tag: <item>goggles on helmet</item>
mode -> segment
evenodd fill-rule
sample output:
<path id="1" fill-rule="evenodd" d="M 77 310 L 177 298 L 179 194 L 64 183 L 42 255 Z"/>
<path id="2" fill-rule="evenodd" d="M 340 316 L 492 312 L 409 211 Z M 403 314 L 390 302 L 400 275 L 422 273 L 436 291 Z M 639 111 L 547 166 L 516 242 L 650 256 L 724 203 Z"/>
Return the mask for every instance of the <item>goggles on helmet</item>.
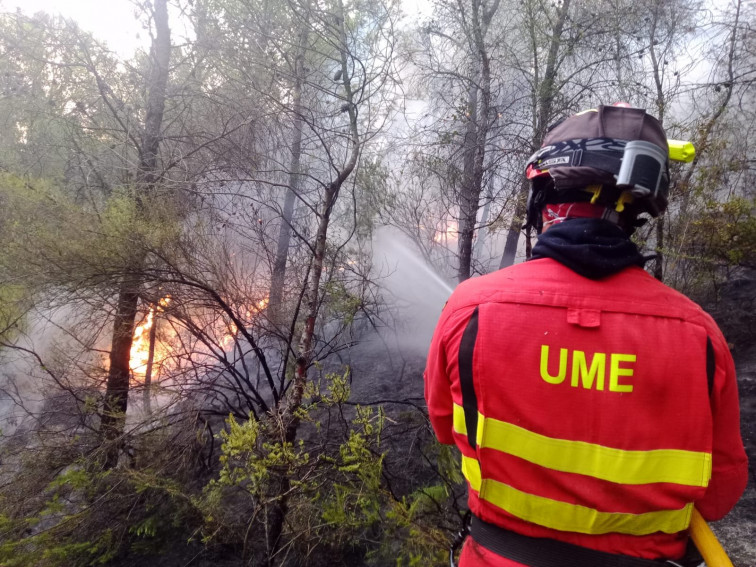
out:
<path id="1" fill-rule="evenodd" d="M 527 178 L 531 179 L 547 174 L 550 169 L 558 167 L 589 167 L 613 174 L 618 188 L 630 191 L 633 196 L 641 198 L 656 198 L 663 179 L 668 176 L 667 169 L 667 155 L 663 149 L 652 143 L 638 140 L 628 141 L 602 137 L 561 141 L 546 146 L 537 151 L 528 161 L 526 167 Z"/>

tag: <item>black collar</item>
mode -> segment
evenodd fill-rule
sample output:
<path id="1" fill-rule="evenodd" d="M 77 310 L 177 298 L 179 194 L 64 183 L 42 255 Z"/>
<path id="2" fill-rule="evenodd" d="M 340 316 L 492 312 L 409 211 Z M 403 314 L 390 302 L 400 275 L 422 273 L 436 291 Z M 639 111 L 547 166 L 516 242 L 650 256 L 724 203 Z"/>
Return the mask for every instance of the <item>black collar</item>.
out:
<path id="1" fill-rule="evenodd" d="M 563 264 L 582 276 L 592 279 L 600 279 L 611 275 L 633 265 L 643 267 L 645 260 L 627 234 L 617 225 L 607 220 L 588 218 L 576 218 L 567 220 L 552 226 L 540 236 L 532 251 L 532 259 L 551 258 Z"/>

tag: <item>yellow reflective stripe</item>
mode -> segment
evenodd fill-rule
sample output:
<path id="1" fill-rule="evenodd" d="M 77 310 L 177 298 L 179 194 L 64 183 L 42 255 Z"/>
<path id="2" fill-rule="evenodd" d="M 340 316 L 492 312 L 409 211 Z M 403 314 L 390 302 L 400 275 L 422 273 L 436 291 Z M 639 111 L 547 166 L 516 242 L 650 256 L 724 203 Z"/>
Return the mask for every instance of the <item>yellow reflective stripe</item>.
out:
<path id="1" fill-rule="evenodd" d="M 456 432 L 466 436 L 467 432 L 464 411 L 463 407 L 455 404 L 453 406 L 453 427 Z M 479 412 L 479 419 L 481 415 Z"/>
<path id="2" fill-rule="evenodd" d="M 455 431 L 467 437 L 467 430 L 465 418 L 464 408 L 454 403 L 453 408 L 453 426 Z M 480 447 L 483 434 L 486 418 L 478 411 L 478 416 L 476 438 L 476 444 Z"/>
<path id="3" fill-rule="evenodd" d="M 645 535 L 657 532 L 676 533 L 686 529 L 689 525 L 693 507 L 692 502 L 679 510 L 665 510 L 636 514 L 603 512 L 593 509 L 526 493 L 505 484 L 489 479 L 484 479 L 481 484 L 480 498 L 505 510 L 515 516 L 539 525 L 558 530 L 592 534 L 619 533 L 635 535 Z"/>
<path id="4" fill-rule="evenodd" d="M 711 457 L 710 453 L 668 449 L 641 451 L 623 450 L 585 442 L 551 438 L 527 430 L 516 425 L 478 415 L 478 446 L 497 450 L 518 457 L 534 464 L 558 471 L 584 475 L 621 484 L 633 485 L 665 482 L 689 486 L 707 487 L 711 474 Z M 455 404 L 453 425 L 457 432 L 466 434 L 463 409 Z"/>
<path id="5" fill-rule="evenodd" d="M 676 533 L 687 528 L 690 522 L 693 507 L 692 503 L 678 510 L 663 510 L 638 514 L 603 512 L 590 508 L 559 501 L 527 493 L 491 479 L 481 479 L 480 464 L 474 459 L 462 456 L 462 471 L 471 488 L 479 493 L 479 498 L 496 506 L 521 519 L 556 530 L 592 534 L 619 533 L 634 535 L 645 535 L 657 532 Z"/>
<path id="6" fill-rule="evenodd" d="M 473 490 L 479 491 L 482 483 L 480 467 L 479 462 L 475 459 L 462 455 L 462 462 L 461 466 L 463 475 L 470 485 Z"/>
<path id="7" fill-rule="evenodd" d="M 506 452 L 535 464 L 558 471 L 580 474 L 617 483 L 633 485 L 664 482 L 690 486 L 707 487 L 711 472 L 711 454 L 669 449 L 638 451 L 623 450 L 580 441 L 572 441 L 547 437 L 508 423 L 487 418 L 480 446 Z"/>

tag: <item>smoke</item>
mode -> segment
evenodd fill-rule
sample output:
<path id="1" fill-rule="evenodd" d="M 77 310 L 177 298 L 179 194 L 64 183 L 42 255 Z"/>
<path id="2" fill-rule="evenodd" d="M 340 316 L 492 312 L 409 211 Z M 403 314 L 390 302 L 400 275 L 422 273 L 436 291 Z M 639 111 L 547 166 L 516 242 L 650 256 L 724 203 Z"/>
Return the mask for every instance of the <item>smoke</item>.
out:
<path id="1" fill-rule="evenodd" d="M 87 386 L 94 386 L 103 380 L 105 357 L 98 341 L 107 318 L 94 317 L 91 309 L 81 305 L 50 306 L 41 301 L 39 305 L 27 314 L 26 321 L 11 345 L 0 349 L 0 430 L 4 437 L 11 436 L 19 428 L 23 430 L 33 428 L 43 417 L 49 425 L 62 426 L 78 420 L 79 414 L 71 393 L 76 392 L 82 395 Z"/>

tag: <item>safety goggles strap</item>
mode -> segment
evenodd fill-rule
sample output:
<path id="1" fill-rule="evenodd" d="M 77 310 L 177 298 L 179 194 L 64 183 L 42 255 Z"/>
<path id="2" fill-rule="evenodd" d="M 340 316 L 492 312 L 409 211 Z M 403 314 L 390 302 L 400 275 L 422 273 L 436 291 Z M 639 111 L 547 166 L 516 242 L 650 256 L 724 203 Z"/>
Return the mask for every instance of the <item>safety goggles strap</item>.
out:
<path id="1" fill-rule="evenodd" d="M 608 138 L 587 138 L 589 139 L 571 140 L 563 141 L 543 148 L 534 154 L 527 163 L 536 169 L 545 170 L 555 167 L 567 166 L 574 167 L 580 166 L 597 168 L 615 175 L 619 173 L 626 143 L 625 141 Z"/>

